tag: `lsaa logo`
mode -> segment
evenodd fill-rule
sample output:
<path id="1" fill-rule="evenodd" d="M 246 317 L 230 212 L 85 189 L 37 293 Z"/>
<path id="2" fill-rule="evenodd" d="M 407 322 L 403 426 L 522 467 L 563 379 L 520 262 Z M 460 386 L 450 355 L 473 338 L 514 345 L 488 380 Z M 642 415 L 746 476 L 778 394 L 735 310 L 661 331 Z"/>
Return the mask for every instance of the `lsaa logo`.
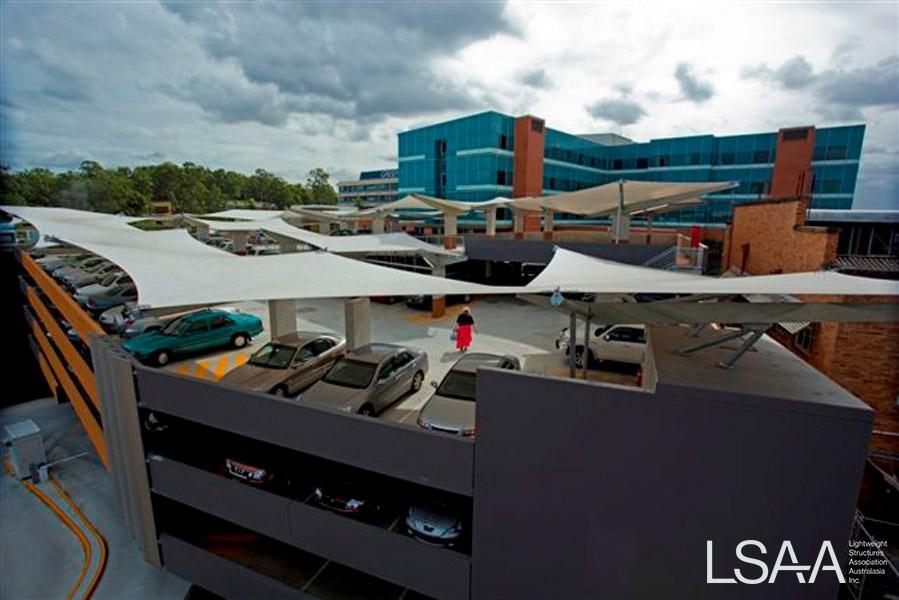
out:
<path id="1" fill-rule="evenodd" d="M 712 584 L 734 584 L 738 583 L 749 584 L 775 583 L 778 574 L 782 572 L 793 572 L 801 584 L 814 583 L 821 571 L 832 571 L 842 585 L 845 581 L 830 541 L 824 541 L 813 565 L 800 564 L 791 542 L 784 541 L 771 568 L 765 558 L 768 551 L 762 542 L 755 540 L 744 540 L 737 545 L 735 553 L 738 560 L 753 567 L 749 570 L 755 577 L 746 576 L 741 568 L 733 568 L 734 577 L 715 577 L 713 540 L 707 540 L 707 559 L 706 582 Z M 806 581 L 806 572 L 811 573 Z"/>

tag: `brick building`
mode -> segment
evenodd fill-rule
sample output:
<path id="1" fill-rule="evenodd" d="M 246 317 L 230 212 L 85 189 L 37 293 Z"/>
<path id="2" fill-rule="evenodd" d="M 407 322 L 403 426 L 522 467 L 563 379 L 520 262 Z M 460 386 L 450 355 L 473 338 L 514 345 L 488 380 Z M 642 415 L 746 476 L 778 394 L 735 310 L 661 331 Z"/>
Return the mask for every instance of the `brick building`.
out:
<path id="1" fill-rule="evenodd" d="M 897 226 L 889 223 L 871 231 L 887 238 L 885 243 L 864 246 L 875 249 L 876 254 L 860 255 L 850 239 L 857 229 L 848 224 L 844 226 L 809 224 L 807 200 L 791 198 L 782 200 L 769 200 L 735 206 L 724 244 L 723 267 L 755 275 L 806 271 L 840 267 L 855 274 L 895 278 L 897 230 Z M 899 438 L 884 433 L 899 433 L 899 323 L 813 323 L 793 334 L 778 326 L 769 331 L 778 341 L 874 408 L 876 412 L 874 429 L 879 432 L 872 437 L 872 449 L 899 455 Z M 897 302 L 897 297 L 869 298 L 870 302 Z M 842 296 L 814 298 L 819 301 L 846 301 Z M 847 255 L 845 249 L 852 247 L 856 253 Z"/>

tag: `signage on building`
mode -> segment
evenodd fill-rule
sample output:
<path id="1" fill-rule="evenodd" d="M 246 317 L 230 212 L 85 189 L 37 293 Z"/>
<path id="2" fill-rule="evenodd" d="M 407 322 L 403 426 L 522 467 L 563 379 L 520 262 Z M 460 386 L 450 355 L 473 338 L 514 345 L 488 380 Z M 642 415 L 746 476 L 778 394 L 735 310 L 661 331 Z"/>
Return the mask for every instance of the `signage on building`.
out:
<path id="1" fill-rule="evenodd" d="M 360 173 L 360 180 L 375 179 L 394 179 L 398 178 L 398 169 L 383 169 L 385 170 L 366 171 Z"/>

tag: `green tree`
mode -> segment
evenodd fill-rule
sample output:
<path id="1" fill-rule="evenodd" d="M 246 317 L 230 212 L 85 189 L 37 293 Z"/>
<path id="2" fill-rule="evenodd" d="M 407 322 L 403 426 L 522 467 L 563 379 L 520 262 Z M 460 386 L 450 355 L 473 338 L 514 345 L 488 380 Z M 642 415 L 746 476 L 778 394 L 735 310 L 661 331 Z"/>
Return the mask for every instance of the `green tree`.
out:
<path id="1" fill-rule="evenodd" d="M 330 175 L 324 168 L 313 168 L 308 174 L 306 187 L 308 194 L 308 203 L 317 204 L 337 204 L 337 194 L 330 182 Z"/>

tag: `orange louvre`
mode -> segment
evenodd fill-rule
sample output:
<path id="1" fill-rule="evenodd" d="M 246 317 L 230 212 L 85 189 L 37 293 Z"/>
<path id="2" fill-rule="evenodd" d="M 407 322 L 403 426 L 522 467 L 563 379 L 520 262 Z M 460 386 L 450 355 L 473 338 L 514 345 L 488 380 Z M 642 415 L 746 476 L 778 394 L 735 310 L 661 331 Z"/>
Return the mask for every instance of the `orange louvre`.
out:
<path id="1" fill-rule="evenodd" d="M 49 299 L 76 331 L 85 344 L 90 344 L 90 333 L 95 333 L 99 335 L 106 335 L 101 327 L 86 313 L 80 307 L 51 277 L 47 275 L 35 261 L 26 253 L 21 251 L 16 254 L 24 268 L 38 287 L 46 294 Z"/>
<path id="2" fill-rule="evenodd" d="M 87 394 L 89 399 L 96 409 L 100 410 L 95 378 L 93 373 L 85 360 L 75 348 L 42 301 L 33 287 L 28 286 L 25 291 L 26 298 L 44 327 L 49 333 L 81 385 Z"/>
<path id="3" fill-rule="evenodd" d="M 83 399 L 77 387 L 74 383 L 35 319 L 29 319 L 33 335 L 43 354 L 49 363 L 56 378 L 68 397 L 75 413 L 84 428 L 104 467 L 108 469 L 108 456 L 104 434 L 101 427 Z"/>

